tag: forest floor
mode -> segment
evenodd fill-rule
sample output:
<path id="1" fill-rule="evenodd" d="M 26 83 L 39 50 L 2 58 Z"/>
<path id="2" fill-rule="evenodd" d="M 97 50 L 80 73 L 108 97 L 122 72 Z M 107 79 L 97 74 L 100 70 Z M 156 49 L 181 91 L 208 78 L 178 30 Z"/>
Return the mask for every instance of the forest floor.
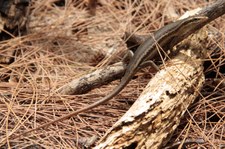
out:
<path id="1" fill-rule="evenodd" d="M 37 0 L 29 5 L 29 9 L 25 30 L 19 32 L 18 35 L 12 35 L 10 39 L 0 41 L 0 148 L 81 148 L 91 138 L 97 138 L 94 142 L 93 146 L 104 134 L 129 108 L 141 92 L 149 80 L 149 68 L 145 68 L 136 74 L 136 78 L 131 81 L 120 94 L 110 101 L 90 111 L 82 113 L 76 116 L 54 124 L 47 127 L 14 139 L 8 137 L 20 134 L 27 130 L 31 129 L 95 102 L 111 92 L 118 85 L 119 80 L 95 89 L 87 93 L 78 95 L 65 95 L 58 92 L 59 88 L 71 81 L 105 66 L 120 61 L 128 48 L 124 37 L 125 31 L 133 34 L 146 35 L 177 19 L 187 11 L 208 5 L 214 1 L 202 0 L 185 0 L 181 1 L 175 0 L 163 0 L 159 1 L 139 0 L 99 0 L 96 5 L 88 5 L 87 0 L 66 1 L 60 0 Z M 217 31 L 221 38 L 213 38 L 219 50 L 212 54 L 207 61 L 205 71 L 206 81 L 201 93 L 196 101 L 188 110 L 181 121 L 180 125 L 173 134 L 170 143 L 176 142 L 188 138 L 192 138 L 196 139 L 201 138 L 205 139 L 205 144 L 193 144 L 188 148 L 195 148 L 199 147 L 206 148 L 212 147 L 213 148 L 225 147 L 225 112 L 224 55 L 224 46 L 225 20 L 224 16 L 208 24 Z"/>

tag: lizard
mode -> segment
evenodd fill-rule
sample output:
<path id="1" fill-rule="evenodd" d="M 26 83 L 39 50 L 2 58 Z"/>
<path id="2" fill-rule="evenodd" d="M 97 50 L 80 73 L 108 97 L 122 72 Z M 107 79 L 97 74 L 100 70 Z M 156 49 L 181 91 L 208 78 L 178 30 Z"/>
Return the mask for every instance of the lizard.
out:
<path id="1" fill-rule="evenodd" d="M 142 68 L 144 66 L 149 65 L 149 62 L 152 63 L 150 60 L 154 58 L 157 54 L 159 54 L 157 47 L 158 44 L 162 49 L 167 50 L 171 49 L 174 46 L 193 33 L 198 30 L 206 24 L 207 24 L 208 18 L 209 17 L 203 16 L 193 16 L 188 18 L 180 20 L 177 21 L 169 24 L 163 27 L 148 37 L 137 49 L 134 53 L 132 58 L 129 62 L 127 66 L 123 77 L 122 78 L 120 83 L 111 93 L 100 100 L 88 106 L 75 111 L 51 121 L 30 130 L 24 132 L 18 135 L 17 137 L 21 136 L 34 131 L 48 126 L 54 123 L 56 123 L 77 115 L 78 114 L 82 112 L 84 112 L 94 108 L 108 101 L 118 94 L 129 82 L 138 70 Z"/>

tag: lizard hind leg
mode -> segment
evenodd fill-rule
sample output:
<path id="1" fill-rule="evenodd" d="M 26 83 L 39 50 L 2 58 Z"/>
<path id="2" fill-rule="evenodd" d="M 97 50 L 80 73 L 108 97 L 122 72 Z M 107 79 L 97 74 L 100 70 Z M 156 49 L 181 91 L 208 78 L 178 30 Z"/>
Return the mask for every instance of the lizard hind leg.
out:
<path id="1" fill-rule="evenodd" d="M 146 61 L 140 64 L 142 65 L 139 66 L 139 70 L 140 69 L 150 66 L 156 70 L 157 71 L 159 71 L 159 67 L 151 60 L 147 60 L 149 61 Z"/>
<path id="2" fill-rule="evenodd" d="M 134 55 L 134 53 L 130 50 L 128 50 L 128 51 L 125 55 L 122 60 L 122 62 L 127 64 L 132 58 Z"/>

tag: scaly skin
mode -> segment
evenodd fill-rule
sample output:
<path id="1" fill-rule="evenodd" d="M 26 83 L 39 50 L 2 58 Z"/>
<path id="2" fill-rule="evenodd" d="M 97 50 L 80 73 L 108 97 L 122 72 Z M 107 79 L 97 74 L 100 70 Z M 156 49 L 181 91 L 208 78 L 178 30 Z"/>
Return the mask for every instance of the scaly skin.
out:
<path id="1" fill-rule="evenodd" d="M 100 100 L 88 106 L 68 114 L 57 119 L 44 124 L 36 128 L 27 131 L 15 137 L 23 136 L 26 134 L 34 131 L 48 126 L 54 123 L 65 120 L 66 119 L 75 116 L 81 112 L 85 112 L 98 106 L 108 101 L 118 94 L 129 82 L 135 74 L 141 67 L 141 65 L 142 65 L 149 60 L 153 59 L 158 53 L 157 45 L 161 47 L 164 50 L 168 50 L 196 31 L 198 30 L 205 25 L 208 19 L 207 17 L 199 16 L 194 16 L 188 18 L 171 23 L 165 26 L 154 33 L 148 38 L 147 38 L 143 44 L 141 44 L 135 52 L 126 69 L 125 75 L 123 77 L 120 83 L 113 91 L 113 92 L 106 96 Z"/>

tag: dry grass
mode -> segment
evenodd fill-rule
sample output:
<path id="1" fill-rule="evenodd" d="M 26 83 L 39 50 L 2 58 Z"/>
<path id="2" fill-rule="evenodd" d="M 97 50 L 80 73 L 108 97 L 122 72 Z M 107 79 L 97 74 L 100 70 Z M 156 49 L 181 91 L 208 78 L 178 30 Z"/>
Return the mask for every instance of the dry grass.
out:
<path id="1" fill-rule="evenodd" d="M 71 80 L 94 70 L 108 62 L 108 57 L 104 58 L 104 55 L 109 55 L 113 54 L 116 60 L 120 57 L 119 53 L 126 50 L 126 46 L 121 38 L 125 31 L 141 34 L 146 34 L 161 27 L 166 23 L 175 19 L 188 10 L 203 6 L 207 4 L 204 0 L 192 1 L 186 0 L 182 1 L 172 0 L 163 1 L 133 0 L 101 0 L 97 7 L 96 16 L 91 16 L 88 12 L 87 7 L 84 0 L 77 0 L 74 2 L 66 1 L 65 6 L 55 6 L 51 5 L 53 0 L 39 0 L 32 4 L 32 9 L 27 29 L 29 33 L 21 37 L 15 37 L 9 40 L 0 42 L 0 54 L 7 57 L 11 55 L 6 53 L 14 53 L 14 62 L 10 64 L 1 64 L 0 71 L 0 137 L 2 147 L 23 148 L 27 147 L 46 148 L 54 147 L 57 148 L 69 148 L 80 147 L 79 143 L 96 135 L 100 138 L 126 111 L 137 97 L 149 79 L 139 75 L 138 79 L 133 80 L 116 99 L 91 111 L 50 126 L 48 128 L 37 131 L 20 138 L 12 139 L 5 137 L 16 134 L 20 134 L 28 129 L 34 128 L 40 125 L 77 109 L 88 105 L 98 100 L 110 92 L 115 87 L 118 82 L 112 84 L 92 91 L 87 94 L 81 95 L 60 95 L 55 91 L 60 87 Z M 211 147 L 218 148 L 220 144 L 225 144 L 225 104 L 224 95 L 225 87 L 223 81 L 220 86 L 213 85 L 210 81 L 207 81 L 197 102 L 189 109 L 180 126 L 172 137 L 173 140 L 181 140 L 185 138 L 203 138 L 207 141 L 202 147 Z M 211 56 L 209 66 L 205 71 L 206 76 L 224 80 L 224 71 L 220 70 L 224 64 L 224 52 L 219 52 L 216 57 Z M 225 32 L 224 17 L 218 19 L 210 24 L 223 34 Z M 214 38 L 216 44 L 224 51 L 224 34 L 221 41 L 216 41 Z"/>

